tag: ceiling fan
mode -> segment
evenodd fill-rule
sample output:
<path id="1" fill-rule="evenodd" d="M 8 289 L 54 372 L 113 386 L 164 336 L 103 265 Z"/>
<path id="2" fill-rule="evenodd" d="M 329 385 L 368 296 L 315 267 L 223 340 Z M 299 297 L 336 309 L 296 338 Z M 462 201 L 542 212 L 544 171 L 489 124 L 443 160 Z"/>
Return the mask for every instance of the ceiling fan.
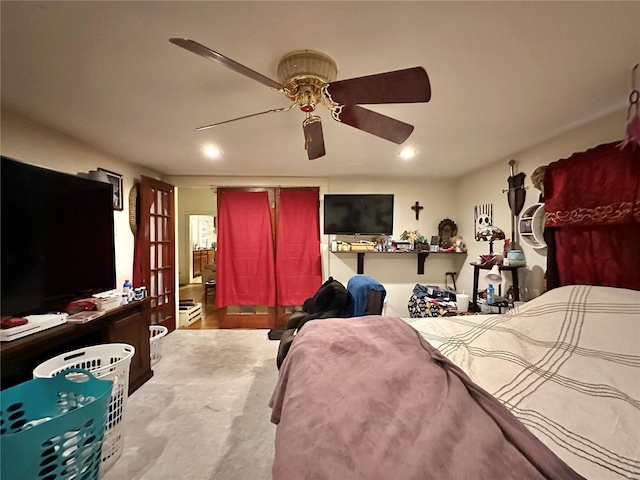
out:
<path id="1" fill-rule="evenodd" d="M 297 105 L 306 115 L 303 124 L 305 146 L 309 160 L 325 156 L 325 150 L 321 118 L 314 114 L 317 105 L 321 104 L 330 110 L 333 119 L 397 144 L 403 143 L 413 131 L 414 126 L 359 106 L 363 104 L 414 103 L 430 101 L 431 96 L 429 77 L 423 67 L 416 67 L 338 81 L 334 81 L 337 75 L 336 61 L 323 53 L 311 50 L 294 51 L 284 56 L 279 62 L 277 71 L 279 83 L 199 43 L 187 38 L 170 38 L 170 42 L 196 54 L 219 63 L 232 70 L 259 82 L 283 94 L 293 102 L 289 107 L 268 110 L 197 128 L 203 130 L 231 122 L 264 114 L 288 111 Z"/>

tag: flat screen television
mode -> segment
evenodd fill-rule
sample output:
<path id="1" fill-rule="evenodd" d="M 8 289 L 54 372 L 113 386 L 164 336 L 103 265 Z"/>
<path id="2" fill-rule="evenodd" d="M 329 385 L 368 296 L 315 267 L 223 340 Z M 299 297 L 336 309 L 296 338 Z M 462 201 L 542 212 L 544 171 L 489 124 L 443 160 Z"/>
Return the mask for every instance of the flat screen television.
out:
<path id="1" fill-rule="evenodd" d="M 22 163 L 2 156 L 1 161 L 1 316 L 21 316 L 61 310 L 69 301 L 116 288 L 116 283 L 112 188 L 109 184 Z"/>
<path id="2" fill-rule="evenodd" d="M 391 235 L 393 231 L 394 194 L 325 194 L 324 199 L 324 234 L 361 235 Z"/>

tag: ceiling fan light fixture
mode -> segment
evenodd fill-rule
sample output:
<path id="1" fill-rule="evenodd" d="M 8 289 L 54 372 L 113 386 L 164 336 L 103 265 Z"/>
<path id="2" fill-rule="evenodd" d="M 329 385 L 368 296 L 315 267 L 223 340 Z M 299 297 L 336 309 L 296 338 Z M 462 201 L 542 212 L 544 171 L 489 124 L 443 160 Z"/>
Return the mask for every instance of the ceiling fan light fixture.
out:
<path id="1" fill-rule="evenodd" d="M 279 80 L 285 86 L 297 78 L 302 77 L 316 77 L 326 83 L 334 81 L 337 77 L 337 64 L 332 58 L 325 54 L 314 50 L 298 50 L 287 54 L 283 56 L 278 65 L 277 71 Z"/>
<path id="2" fill-rule="evenodd" d="M 419 66 L 336 81 L 338 71 L 336 62 L 326 54 L 312 50 L 297 50 L 283 56 L 277 68 L 279 83 L 191 39 L 174 37 L 170 42 L 192 53 L 213 61 L 285 95 L 292 103 L 289 107 L 267 110 L 196 128 L 200 131 L 235 121 L 269 113 L 288 111 L 297 105 L 307 116 L 303 128 L 308 156 L 310 160 L 326 155 L 320 118 L 312 114 L 320 103 L 329 110 L 334 120 L 399 145 L 403 144 L 415 129 L 412 125 L 365 108 L 360 105 L 428 102 L 431 97 L 430 83 L 426 70 Z M 211 152 L 207 155 L 219 156 L 221 152 Z"/>
<path id="3" fill-rule="evenodd" d="M 405 148 L 396 154 L 401 158 L 407 160 L 412 158 L 416 156 L 418 153 L 418 151 L 412 148 Z"/>
<path id="4" fill-rule="evenodd" d="M 208 158 L 214 159 L 219 158 L 222 154 L 223 153 L 221 150 L 214 146 L 206 146 L 201 149 L 204 155 Z"/>

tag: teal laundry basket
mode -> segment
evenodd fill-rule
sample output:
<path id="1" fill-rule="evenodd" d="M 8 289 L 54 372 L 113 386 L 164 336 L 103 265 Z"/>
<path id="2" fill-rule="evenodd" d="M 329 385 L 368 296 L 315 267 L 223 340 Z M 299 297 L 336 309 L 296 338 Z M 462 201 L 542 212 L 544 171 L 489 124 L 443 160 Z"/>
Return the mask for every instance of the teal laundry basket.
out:
<path id="1" fill-rule="evenodd" d="M 4 480 L 93 480 L 97 479 L 101 461 L 101 451 L 112 386 L 112 381 L 96 379 L 90 372 L 80 369 L 72 369 L 54 378 L 37 378 L 2 391 L 0 395 L 0 478 Z"/>

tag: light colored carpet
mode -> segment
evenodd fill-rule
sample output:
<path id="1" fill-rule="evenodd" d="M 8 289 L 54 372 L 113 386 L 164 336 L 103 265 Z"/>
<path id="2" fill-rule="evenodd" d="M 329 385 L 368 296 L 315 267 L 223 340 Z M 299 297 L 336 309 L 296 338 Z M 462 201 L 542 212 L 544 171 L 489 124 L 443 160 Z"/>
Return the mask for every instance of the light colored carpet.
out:
<path id="1" fill-rule="evenodd" d="M 267 330 L 176 330 L 163 339 L 162 358 L 154 367 L 154 377 L 128 398 L 124 420 L 124 446 L 122 455 L 101 480 L 253 480 L 270 479 L 274 452 L 275 425 L 271 424 L 268 402 L 277 380 L 278 373 L 275 361 L 279 342 L 267 340 Z"/>

